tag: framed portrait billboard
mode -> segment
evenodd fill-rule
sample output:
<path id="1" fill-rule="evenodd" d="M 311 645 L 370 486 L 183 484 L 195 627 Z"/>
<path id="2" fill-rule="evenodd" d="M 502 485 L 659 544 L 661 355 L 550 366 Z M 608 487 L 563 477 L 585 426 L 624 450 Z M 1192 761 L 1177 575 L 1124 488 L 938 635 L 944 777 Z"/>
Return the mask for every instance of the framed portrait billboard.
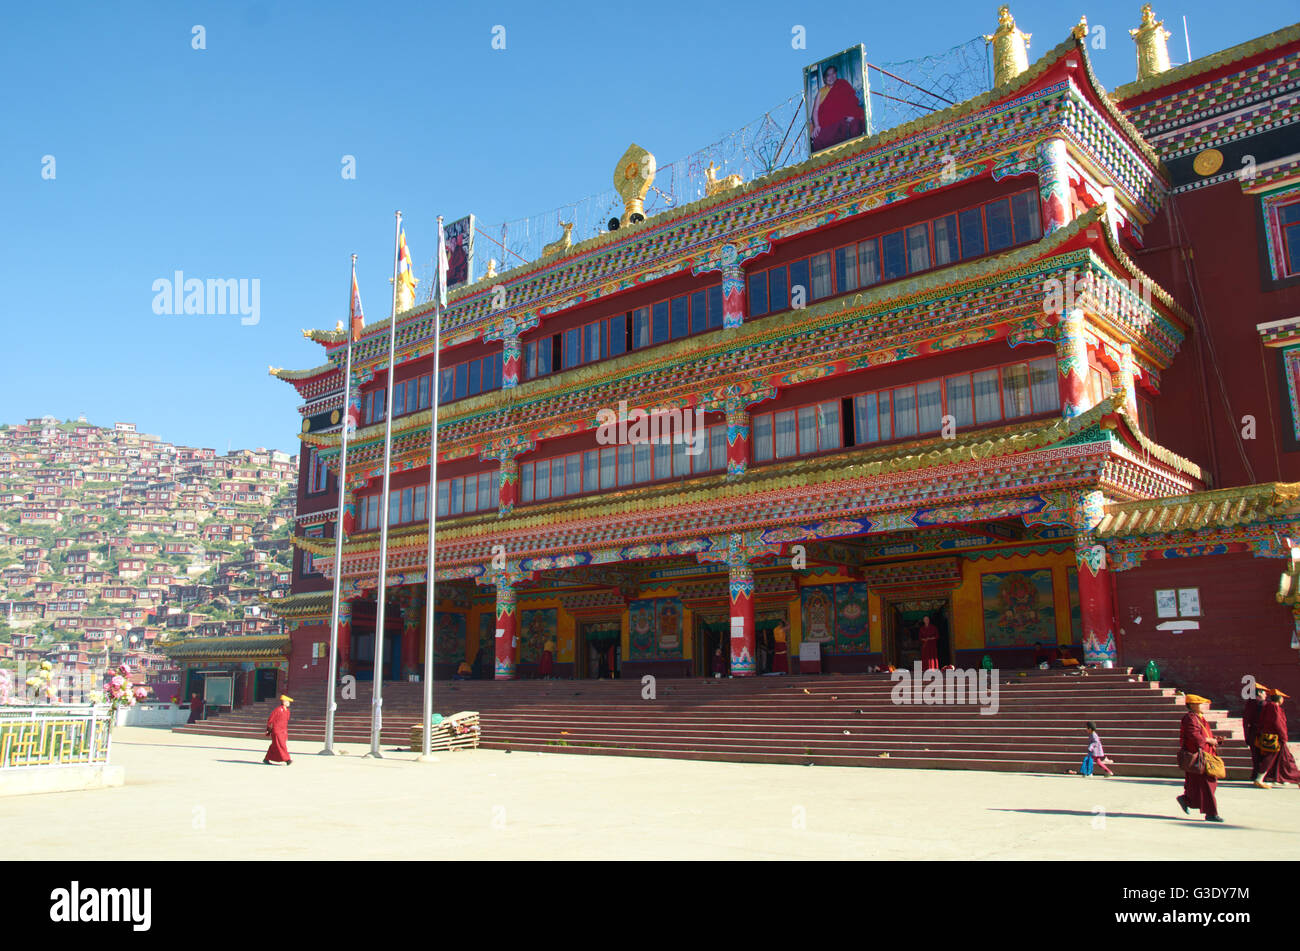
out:
<path id="1" fill-rule="evenodd" d="M 869 89 L 863 45 L 857 45 L 804 68 L 803 75 L 803 90 L 810 155 L 871 132 Z"/>
<path id="2" fill-rule="evenodd" d="M 472 278 L 474 227 L 474 215 L 469 215 L 444 225 L 444 232 L 448 263 L 447 284 L 448 290 L 467 284 Z"/>

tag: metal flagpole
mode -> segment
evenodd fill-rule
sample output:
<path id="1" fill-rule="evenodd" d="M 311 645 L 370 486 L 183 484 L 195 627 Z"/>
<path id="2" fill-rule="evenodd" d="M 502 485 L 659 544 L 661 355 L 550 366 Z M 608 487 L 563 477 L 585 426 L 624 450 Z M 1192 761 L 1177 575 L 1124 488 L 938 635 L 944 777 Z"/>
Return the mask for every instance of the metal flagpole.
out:
<path id="1" fill-rule="evenodd" d="M 442 215 L 437 217 L 437 259 L 434 282 L 433 351 L 433 366 L 431 384 L 430 456 L 426 508 L 429 523 L 426 577 L 424 694 L 421 761 L 436 762 L 437 758 L 431 755 L 431 736 L 433 699 L 435 598 L 436 550 L 435 529 L 437 493 L 437 422 L 440 387 L 440 309 L 442 282 L 447 278 L 443 271 L 444 243 Z"/>
<path id="2" fill-rule="evenodd" d="M 341 564 L 343 541 L 343 518 L 346 490 L 347 466 L 347 452 L 349 433 L 349 401 L 351 386 L 351 371 L 353 347 L 353 291 L 356 285 L 355 268 L 356 254 L 352 254 L 352 274 L 349 289 L 348 317 L 346 327 L 347 338 L 341 416 L 340 460 L 335 530 L 336 539 L 333 571 L 334 575 L 331 616 L 331 632 L 328 677 L 328 695 L 326 715 L 325 746 L 321 753 L 333 756 L 333 745 L 336 703 L 341 586 Z"/>
<path id="3" fill-rule="evenodd" d="M 396 217 L 392 310 L 390 321 L 386 391 L 384 461 L 379 517 L 380 521 L 380 543 L 376 616 L 376 627 L 374 637 L 371 748 L 368 756 L 381 758 L 380 737 L 382 722 L 382 691 L 384 632 L 386 608 L 387 549 L 389 526 L 390 471 L 392 439 L 392 413 L 394 397 L 396 314 L 398 287 L 398 252 L 401 228 L 401 212 L 397 211 Z"/>

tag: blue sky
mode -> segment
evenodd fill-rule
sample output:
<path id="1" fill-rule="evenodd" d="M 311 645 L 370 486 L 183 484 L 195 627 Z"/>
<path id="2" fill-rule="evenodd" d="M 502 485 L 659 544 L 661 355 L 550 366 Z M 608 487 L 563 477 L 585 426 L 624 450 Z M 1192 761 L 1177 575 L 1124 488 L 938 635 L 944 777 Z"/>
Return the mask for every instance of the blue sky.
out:
<path id="1" fill-rule="evenodd" d="M 7 92 L 0 114 L 0 269 L 7 300 L 0 393 L 0 422 L 48 413 L 106 424 L 124 419 L 179 443 L 298 450 L 295 390 L 265 373 L 268 364 L 302 369 L 322 363 L 322 350 L 299 336 L 300 327 L 329 327 L 346 314 L 350 252 L 355 252 L 368 321 L 388 317 L 394 209 L 402 209 L 416 264 L 433 254 L 434 218 L 474 212 L 484 224 L 539 213 L 609 188 L 612 166 L 632 140 L 669 162 L 697 150 L 799 91 L 802 66 L 860 41 L 872 62 L 897 62 L 947 49 L 995 26 L 997 5 L 937 0 L 927 5 L 835 3 L 402 4 L 255 2 L 83 3 L 6 4 L 0 16 L 0 74 Z M 1182 16 L 1188 17 L 1193 56 L 1201 56 L 1293 22 L 1294 3 L 1262 0 L 1225 16 L 1222 4 L 1196 0 L 1155 10 L 1176 36 L 1169 42 L 1174 62 L 1184 62 Z M 155 315 L 153 282 L 178 270 L 188 277 L 260 280 L 260 320 L 250 327 L 234 316 Z M 1090 2 L 1089 23 L 1107 28 L 1107 48 L 1091 52 L 1101 79 L 1109 88 L 1135 78 L 1134 47 L 1126 32 L 1138 22 L 1140 2 Z M 1019 27 L 1032 34 L 1031 58 L 1061 41 L 1077 18 L 1054 2 L 1012 4 Z M 807 50 L 791 49 L 794 25 L 806 28 Z M 340 175 L 344 155 L 356 156 L 356 179 Z M 206 50 L 192 49 L 193 26 L 205 28 Z M 506 49 L 491 48 L 495 25 L 505 26 Z M 46 155 L 54 156 L 54 179 L 41 177 Z"/>

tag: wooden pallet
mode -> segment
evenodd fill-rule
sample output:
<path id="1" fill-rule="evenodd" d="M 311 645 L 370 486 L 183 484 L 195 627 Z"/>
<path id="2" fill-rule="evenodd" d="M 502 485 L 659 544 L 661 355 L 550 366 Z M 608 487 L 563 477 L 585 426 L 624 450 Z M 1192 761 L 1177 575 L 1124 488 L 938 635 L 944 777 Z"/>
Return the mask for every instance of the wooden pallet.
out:
<path id="1" fill-rule="evenodd" d="M 443 719 L 431 727 L 430 751 L 446 751 L 464 749 L 475 749 L 479 746 L 480 736 L 479 712 L 474 711 L 463 711 Z M 412 752 L 423 752 L 423 723 L 412 725 L 410 729 L 410 748 Z"/>

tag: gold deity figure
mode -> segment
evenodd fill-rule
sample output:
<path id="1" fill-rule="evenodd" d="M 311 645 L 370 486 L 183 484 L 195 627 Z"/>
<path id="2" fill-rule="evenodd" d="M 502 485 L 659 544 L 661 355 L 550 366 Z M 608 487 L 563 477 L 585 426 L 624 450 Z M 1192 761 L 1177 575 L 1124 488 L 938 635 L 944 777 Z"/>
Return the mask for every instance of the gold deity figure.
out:
<path id="1" fill-rule="evenodd" d="M 1167 45 L 1167 41 L 1171 34 L 1163 28 L 1163 21 L 1157 21 L 1150 4 L 1144 4 L 1141 9 L 1141 21 L 1139 27 L 1129 31 L 1136 43 L 1138 68 L 1137 79 L 1141 80 L 1168 70 L 1171 66 Z"/>
<path id="2" fill-rule="evenodd" d="M 1008 6 L 1004 5 L 998 8 L 998 27 L 994 34 L 984 36 L 985 42 L 993 44 L 994 60 L 994 89 L 1010 81 L 1028 68 L 1028 60 L 1027 51 L 1031 35 L 1020 31 L 1016 26 Z"/>

